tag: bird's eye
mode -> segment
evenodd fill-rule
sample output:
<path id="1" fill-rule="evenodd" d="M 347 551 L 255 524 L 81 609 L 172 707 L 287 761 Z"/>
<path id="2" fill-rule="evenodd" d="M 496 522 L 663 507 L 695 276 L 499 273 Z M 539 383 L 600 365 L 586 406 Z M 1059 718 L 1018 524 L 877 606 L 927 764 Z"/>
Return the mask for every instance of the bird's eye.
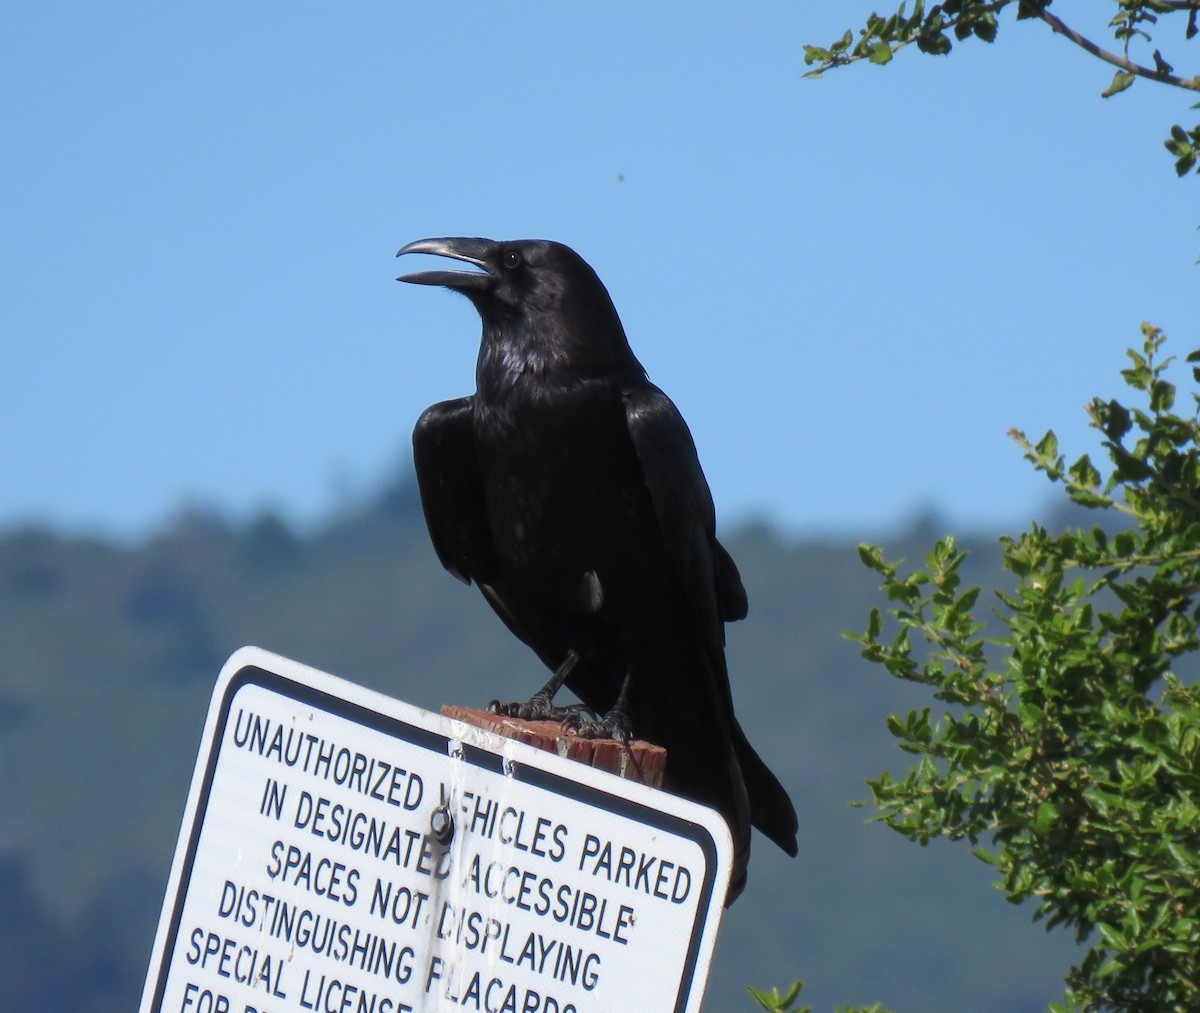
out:
<path id="1" fill-rule="evenodd" d="M 519 266 L 521 262 L 521 256 L 516 250 L 509 250 L 504 255 L 502 260 L 504 267 L 511 270 Z"/>

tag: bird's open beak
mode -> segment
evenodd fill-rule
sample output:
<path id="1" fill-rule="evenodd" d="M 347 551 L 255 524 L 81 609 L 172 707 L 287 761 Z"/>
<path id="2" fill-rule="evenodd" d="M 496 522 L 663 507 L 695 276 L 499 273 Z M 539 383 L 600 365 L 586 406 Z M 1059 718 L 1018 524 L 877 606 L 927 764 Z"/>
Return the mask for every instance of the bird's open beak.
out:
<path id="1" fill-rule="evenodd" d="M 487 267 L 486 256 L 494 247 L 494 241 L 481 238 L 430 238 L 414 241 L 404 246 L 396 253 L 397 257 L 412 253 L 419 253 L 446 257 L 472 264 L 483 269 L 483 271 L 436 270 L 401 275 L 396 280 L 410 283 L 445 286 L 460 291 L 485 287 L 490 281 Z"/>

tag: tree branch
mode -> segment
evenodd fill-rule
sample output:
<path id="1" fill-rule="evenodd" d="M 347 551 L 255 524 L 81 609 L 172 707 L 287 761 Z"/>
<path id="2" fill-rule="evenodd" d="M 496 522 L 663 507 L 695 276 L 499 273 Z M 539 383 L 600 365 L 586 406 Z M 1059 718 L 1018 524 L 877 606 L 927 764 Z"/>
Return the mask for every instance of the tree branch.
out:
<path id="1" fill-rule="evenodd" d="M 1128 73 L 1148 79 L 1194 91 L 1200 91 L 1200 78 L 1182 78 L 1173 74 L 1139 65 L 1119 55 L 1106 50 L 1081 35 L 1043 7 L 1037 12 L 1037 16 L 1042 20 L 1054 31 L 1062 35 L 1092 55 Z M 1181 3 L 1178 9 L 1192 9 L 1197 5 L 1193 3 Z"/>

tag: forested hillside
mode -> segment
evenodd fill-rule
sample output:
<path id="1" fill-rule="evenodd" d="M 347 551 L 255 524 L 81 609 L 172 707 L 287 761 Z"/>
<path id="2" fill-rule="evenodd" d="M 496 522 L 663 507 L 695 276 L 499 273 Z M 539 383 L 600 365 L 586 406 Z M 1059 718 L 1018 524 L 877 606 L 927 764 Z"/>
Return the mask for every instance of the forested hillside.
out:
<path id="1" fill-rule="evenodd" d="M 0 533 L 0 1010 L 114 1013 L 136 1007 L 209 694 L 222 661 L 237 647 L 251 642 L 425 707 L 528 696 L 545 678 L 534 657 L 508 635 L 477 595 L 442 572 L 428 544 L 414 490 L 406 476 L 369 503 L 302 537 L 273 515 L 235 524 L 207 512 L 187 512 L 135 545 L 26 528 Z M 863 779 L 902 765 L 884 728 L 885 714 L 917 702 L 861 661 L 839 632 L 861 627 L 876 591 L 852 544 L 786 539 L 763 525 L 723 533 L 750 590 L 750 618 L 729 629 L 729 657 L 739 715 L 752 740 L 791 792 L 800 816 L 800 857 L 792 861 L 758 838 L 747 891 L 724 919 L 706 1009 L 715 1011 L 753 1008 L 742 986 L 806 978 L 805 998 L 819 1010 L 840 1003 L 880 1000 L 900 1011 L 1034 1011 L 1058 996 L 1074 945 L 1063 933 L 1049 936 L 991 890 L 986 869 L 959 851 L 914 848 L 847 804 L 868 794 Z M 980 539 L 968 579 L 995 585 L 993 539 Z M 936 532 L 925 521 L 889 547 L 894 554 L 918 554 Z"/>

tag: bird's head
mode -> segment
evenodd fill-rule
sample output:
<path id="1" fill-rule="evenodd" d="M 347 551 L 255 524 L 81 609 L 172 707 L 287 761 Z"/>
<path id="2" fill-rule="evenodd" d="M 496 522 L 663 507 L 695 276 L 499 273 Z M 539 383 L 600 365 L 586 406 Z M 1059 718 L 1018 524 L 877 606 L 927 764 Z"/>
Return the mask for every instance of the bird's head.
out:
<path id="1" fill-rule="evenodd" d="M 446 257 L 475 266 L 470 270 L 433 270 L 401 275 L 398 281 L 447 287 L 470 298 L 483 319 L 485 338 L 491 333 L 538 344 L 543 354 L 551 349 L 571 359 L 575 369 L 584 366 L 585 360 L 605 359 L 636 363 L 628 347 L 624 332 L 608 292 L 592 268 L 569 247 L 547 240 L 496 241 L 480 238 L 430 238 L 409 243 L 398 251 L 397 256 L 418 253 Z"/>

